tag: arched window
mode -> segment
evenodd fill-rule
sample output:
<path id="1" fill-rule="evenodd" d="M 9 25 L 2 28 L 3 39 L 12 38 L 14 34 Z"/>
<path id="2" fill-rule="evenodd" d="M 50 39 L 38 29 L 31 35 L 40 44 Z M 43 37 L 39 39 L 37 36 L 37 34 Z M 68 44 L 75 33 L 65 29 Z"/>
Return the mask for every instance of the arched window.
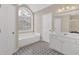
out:
<path id="1" fill-rule="evenodd" d="M 23 32 L 21 33 L 26 32 L 33 32 L 33 14 L 31 10 L 25 5 L 21 5 L 21 7 L 20 5 L 18 11 L 19 23 L 19 32 Z"/>

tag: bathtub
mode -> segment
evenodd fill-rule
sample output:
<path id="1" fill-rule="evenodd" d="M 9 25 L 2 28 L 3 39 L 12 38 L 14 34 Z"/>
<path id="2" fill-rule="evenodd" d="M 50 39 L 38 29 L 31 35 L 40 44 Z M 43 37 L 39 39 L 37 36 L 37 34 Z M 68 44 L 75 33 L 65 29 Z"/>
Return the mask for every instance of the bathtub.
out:
<path id="1" fill-rule="evenodd" d="M 40 40 L 40 33 L 27 33 L 23 34 L 19 34 L 19 47 L 23 47 L 23 46 L 31 44 Z"/>

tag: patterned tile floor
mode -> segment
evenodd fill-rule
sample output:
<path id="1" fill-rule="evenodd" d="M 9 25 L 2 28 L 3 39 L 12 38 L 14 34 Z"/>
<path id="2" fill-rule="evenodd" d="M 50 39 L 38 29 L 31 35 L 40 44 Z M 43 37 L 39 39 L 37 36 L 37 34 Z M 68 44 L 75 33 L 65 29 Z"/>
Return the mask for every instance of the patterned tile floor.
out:
<path id="1" fill-rule="evenodd" d="M 63 54 L 56 51 L 50 48 L 49 47 L 47 42 L 46 42 L 41 41 L 37 42 L 27 46 L 25 46 L 21 48 L 16 52 L 12 55 L 63 55 Z"/>

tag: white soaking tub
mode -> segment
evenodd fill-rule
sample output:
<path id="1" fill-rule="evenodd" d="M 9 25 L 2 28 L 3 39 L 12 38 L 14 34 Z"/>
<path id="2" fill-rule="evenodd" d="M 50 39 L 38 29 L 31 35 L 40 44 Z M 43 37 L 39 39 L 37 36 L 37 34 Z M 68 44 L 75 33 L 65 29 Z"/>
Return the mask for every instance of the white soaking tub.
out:
<path id="1" fill-rule="evenodd" d="M 31 44 L 40 40 L 40 33 L 27 33 L 23 34 L 20 34 L 19 37 L 19 47 L 20 47 Z"/>

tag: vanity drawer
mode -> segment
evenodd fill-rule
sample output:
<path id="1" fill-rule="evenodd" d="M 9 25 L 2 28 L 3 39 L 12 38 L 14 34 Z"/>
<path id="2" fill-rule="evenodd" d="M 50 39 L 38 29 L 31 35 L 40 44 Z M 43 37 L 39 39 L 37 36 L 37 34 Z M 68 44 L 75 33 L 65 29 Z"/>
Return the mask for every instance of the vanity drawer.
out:
<path id="1" fill-rule="evenodd" d="M 51 40 L 49 45 L 50 47 L 51 48 L 56 50 L 60 52 L 62 51 L 62 41 L 55 39 L 53 40 Z"/>
<path id="2" fill-rule="evenodd" d="M 50 35 L 50 39 L 56 39 L 56 35 Z"/>
<path id="3" fill-rule="evenodd" d="M 53 39 L 56 39 L 56 36 L 55 35 L 51 37 L 55 38 Z"/>
<path id="4" fill-rule="evenodd" d="M 75 39 L 71 38 L 63 37 L 59 36 L 56 38 L 64 42 L 70 42 L 75 43 L 77 41 Z"/>
<path id="5" fill-rule="evenodd" d="M 76 40 L 76 43 L 79 44 L 79 40 Z"/>
<path id="6" fill-rule="evenodd" d="M 64 42 L 66 43 L 63 43 L 62 51 L 64 54 L 71 55 L 79 55 L 79 46 L 74 43 Z"/>

